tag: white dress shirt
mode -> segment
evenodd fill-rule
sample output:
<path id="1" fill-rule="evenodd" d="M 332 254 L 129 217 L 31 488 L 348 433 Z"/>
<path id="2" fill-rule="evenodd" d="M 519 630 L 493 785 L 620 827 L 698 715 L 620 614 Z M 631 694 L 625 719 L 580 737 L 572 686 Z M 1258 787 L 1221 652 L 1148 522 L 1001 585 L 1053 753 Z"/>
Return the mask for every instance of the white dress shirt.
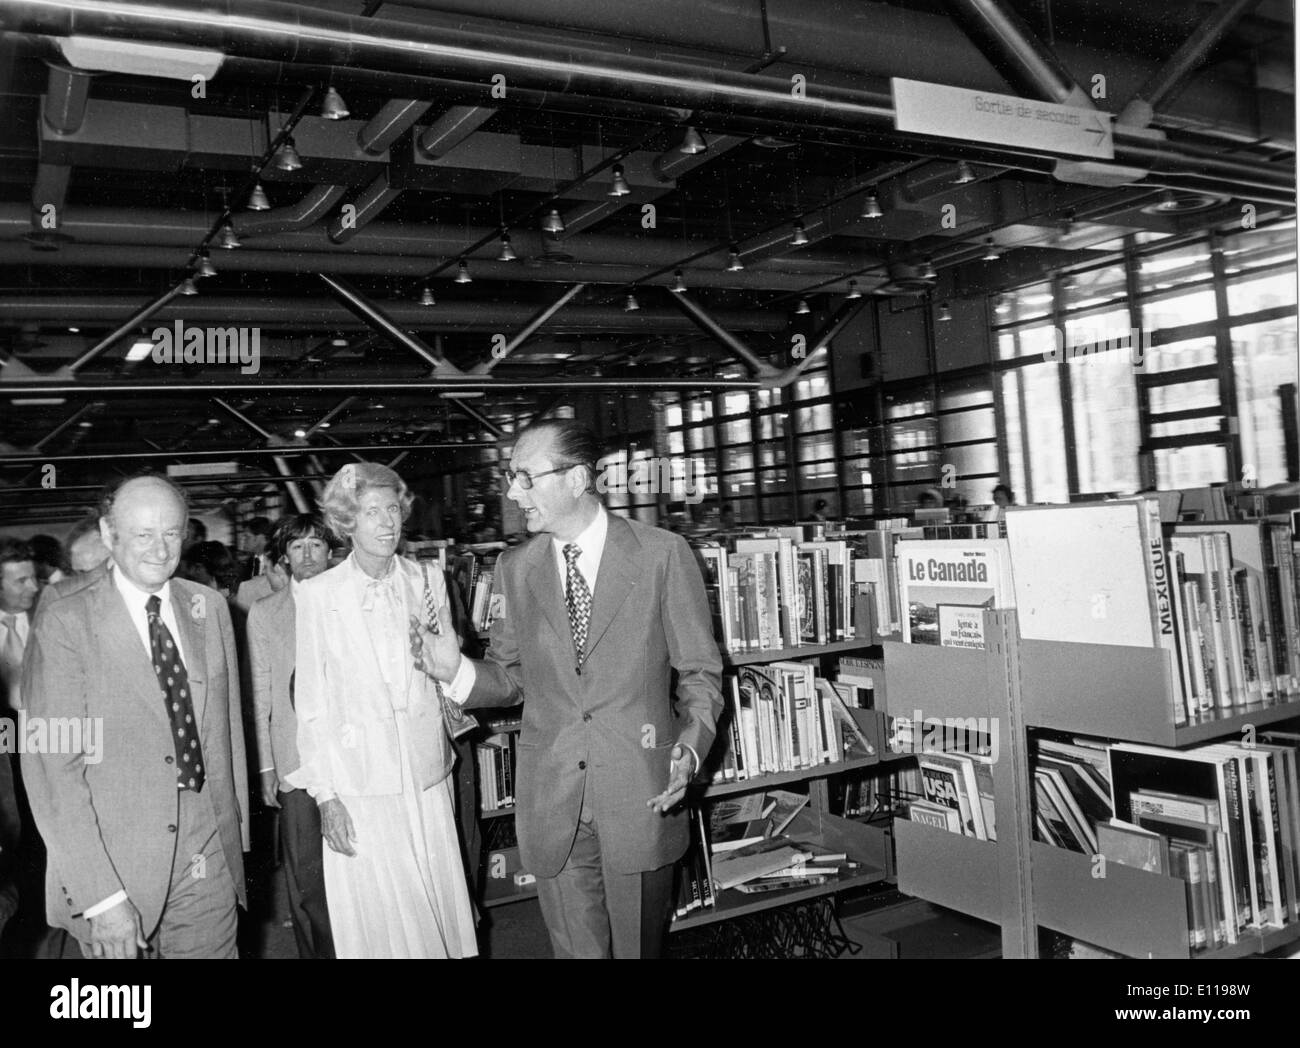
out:
<path id="1" fill-rule="evenodd" d="M 161 602 L 160 615 L 177 646 L 182 664 L 187 664 L 181 633 L 174 615 L 170 599 L 170 579 L 155 595 L 140 589 L 112 565 L 110 573 L 114 583 L 126 604 L 132 623 L 140 637 L 151 664 L 153 657 L 152 647 L 149 636 L 147 602 L 150 596 L 158 596 Z M 83 911 L 83 916 L 88 919 L 108 910 L 129 898 L 126 890 L 122 890 Z"/>

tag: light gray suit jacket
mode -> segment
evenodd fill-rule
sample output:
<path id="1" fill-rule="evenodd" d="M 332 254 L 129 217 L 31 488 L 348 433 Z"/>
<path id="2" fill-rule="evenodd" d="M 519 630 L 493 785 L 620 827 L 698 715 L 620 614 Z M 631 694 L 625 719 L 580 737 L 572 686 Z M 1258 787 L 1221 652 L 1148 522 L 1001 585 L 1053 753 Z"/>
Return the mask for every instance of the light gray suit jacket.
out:
<path id="1" fill-rule="evenodd" d="M 105 572 L 78 590 L 43 605 L 28 645 L 24 665 L 24 695 L 29 715 L 50 718 L 96 718 L 101 726 L 99 761 L 89 762 L 83 753 L 23 754 L 21 768 L 32 811 L 47 848 L 46 902 L 49 923 L 87 941 L 90 929 L 81 912 L 124 889 L 139 911 L 146 937 L 156 930 L 169 889 L 178 834 L 179 803 L 170 724 L 153 667 L 110 572 Z M 242 853 L 248 845 L 248 791 L 233 628 L 224 597 L 207 587 L 173 577 L 170 598 L 185 656 L 206 771 L 205 788 L 215 809 L 223 851 L 241 904 L 245 901 Z"/>
<path id="2" fill-rule="evenodd" d="M 688 544 L 678 535 L 611 514 L 595 587 L 585 664 L 576 672 L 571 629 L 550 535 L 539 535 L 526 545 L 500 555 L 493 589 L 504 597 L 504 613 L 492 623 L 487 659 L 476 664 L 477 676 L 465 706 L 507 706 L 523 701 L 523 724 L 518 744 L 518 807 L 516 825 L 523 866 L 536 876 L 555 877 L 567 859 L 581 811 L 584 790 L 589 793 L 605 859 L 620 873 L 654 870 L 678 859 L 686 849 L 690 832 L 684 806 L 664 817 L 646 805 L 668 785 L 671 747 L 678 742 L 691 746 L 703 761 L 710 750 L 722 701 L 720 690 L 721 663 L 702 575 Z M 674 715 L 671 681 L 677 671 L 677 709 Z"/>
<path id="3" fill-rule="evenodd" d="M 283 780 L 300 766 L 297 743 L 297 723 L 291 690 L 295 661 L 295 602 L 290 585 L 255 602 L 249 610 L 246 626 L 247 648 L 250 657 L 258 770 L 274 768 L 280 780 L 280 790 L 287 792 L 295 788 Z"/>

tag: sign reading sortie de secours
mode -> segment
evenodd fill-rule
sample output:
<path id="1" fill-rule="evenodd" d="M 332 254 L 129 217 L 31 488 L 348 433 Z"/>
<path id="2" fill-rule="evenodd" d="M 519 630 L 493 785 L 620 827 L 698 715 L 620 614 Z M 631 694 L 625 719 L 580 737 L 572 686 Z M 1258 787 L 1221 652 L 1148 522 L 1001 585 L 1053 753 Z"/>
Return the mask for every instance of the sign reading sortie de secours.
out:
<path id="1" fill-rule="evenodd" d="M 1012 96 L 891 77 L 897 131 L 1033 149 L 1062 154 L 1109 160 L 1115 158 L 1111 114 L 1099 110 L 1063 105 Z"/>

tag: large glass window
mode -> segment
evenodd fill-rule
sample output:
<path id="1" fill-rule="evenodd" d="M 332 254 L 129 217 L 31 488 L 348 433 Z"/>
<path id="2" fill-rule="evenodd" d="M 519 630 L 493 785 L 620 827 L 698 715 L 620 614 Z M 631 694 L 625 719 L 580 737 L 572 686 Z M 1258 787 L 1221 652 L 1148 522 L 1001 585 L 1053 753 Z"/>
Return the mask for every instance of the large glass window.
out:
<path id="1" fill-rule="evenodd" d="M 1242 479 L 1264 486 L 1286 481 L 1286 457 L 1283 412 L 1295 412 L 1294 392 L 1297 381 L 1297 318 L 1293 316 L 1234 328 L 1231 333 L 1242 451 Z M 1283 392 L 1283 386 L 1290 386 L 1289 392 Z"/>

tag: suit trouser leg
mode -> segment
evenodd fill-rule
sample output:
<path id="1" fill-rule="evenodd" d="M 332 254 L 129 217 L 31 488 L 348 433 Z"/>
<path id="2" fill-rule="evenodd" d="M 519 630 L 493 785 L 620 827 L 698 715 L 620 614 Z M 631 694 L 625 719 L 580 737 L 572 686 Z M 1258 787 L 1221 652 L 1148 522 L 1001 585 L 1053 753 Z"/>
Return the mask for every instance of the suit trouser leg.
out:
<path id="1" fill-rule="evenodd" d="M 673 865 L 642 873 L 622 873 L 611 869 L 600 847 L 599 831 L 585 795 L 578 827 L 568 861 L 554 878 L 538 878 L 539 899 L 556 958 L 624 958 L 657 957 L 661 954 L 670 908 Z"/>
<path id="2" fill-rule="evenodd" d="M 234 881 L 226 861 L 210 796 L 206 790 L 201 793 L 181 790 L 177 845 L 170 887 L 159 927 L 150 942 L 151 950 L 160 958 L 175 959 L 199 958 L 236 959 L 237 904 Z"/>
<path id="3" fill-rule="evenodd" d="M 326 900 L 323 861 L 323 842 L 318 805 L 304 789 L 278 793 L 281 809 L 279 813 L 279 841 L 287 887 L 288 901 L 300 958 L 333 959 L 334 951 Z"/>
<path id="4" fill-rule="evenodd" d="M 593 819 L 585 798 L 570 855 L 556 877 L 537 877 L 539 900 L 552 945 L 556 959 L 606 958 L 610 956 L 611 932 L 605 901 L 601 856 Z"/>

